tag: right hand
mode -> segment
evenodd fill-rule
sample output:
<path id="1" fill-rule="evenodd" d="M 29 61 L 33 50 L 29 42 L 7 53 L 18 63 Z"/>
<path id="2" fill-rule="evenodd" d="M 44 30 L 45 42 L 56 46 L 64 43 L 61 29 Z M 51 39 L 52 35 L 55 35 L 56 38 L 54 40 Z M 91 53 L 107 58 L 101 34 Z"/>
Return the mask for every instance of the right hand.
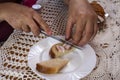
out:
<path id="1" fill-rule="evenodd" d="M 96 34 L 97 34 L 98 28 L 97 20 L 98 20 L 96 12 L 95 12 L 88 1 L 89 0 L 68 0 L 65 2 L 70 1 L 68 2 L 69 8 L 68 15 L 68 19 L 66 27 L 66 39 L 68 40 L 72 40 L 73 43 L 79 46 L 83 46 L 89 42 L 89 41 L 93 39 Z M 73 31 L 74 28 L 74 33 Z"/>
<path id="2" fill-rule="evenodd" d="M 50 29 L 43 19 L 42 18 L 40 14 L 39 14 L 31 8 L 18 4 L 14 3 L 1 3 L 0 6 L 0 14 L 1 12 L 0 17 L 1 18 L 9 23 L 13 28 L 27 32 L 33 31 L 31 32 L 36 36 L 38 36 L 40 32 L 40 29 L 43 29 L 47 34 L 51 35 L 51 33 L 52 33 Z"/>

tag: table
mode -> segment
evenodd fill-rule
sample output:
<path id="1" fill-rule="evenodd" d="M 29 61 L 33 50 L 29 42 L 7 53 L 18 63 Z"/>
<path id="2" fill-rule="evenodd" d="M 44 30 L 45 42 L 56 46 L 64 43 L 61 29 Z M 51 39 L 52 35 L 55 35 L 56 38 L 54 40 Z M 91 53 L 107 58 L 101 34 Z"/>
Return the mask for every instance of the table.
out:
<path id="1" fill-rule="evenodd" d="M 94 49 L 96 53 L 97 57 L 97 62 L 96 66 L 92 72 L 89 75 L 82 79 L 83 80 L 119 80 L 120 76 L 120 10 L 118 5 L 120 5 L 120 1 L 118 0 L 95 0 L 97 1 L 103 6 L 106 12 L 110 15 L 107 19 L 106 24 L 107 28 L 102 32 L 99 32 L 94 39 L 94 40 L 89 43 Z M 3 80 L 44 80 L 44 79 L 39 77 L 28 67 L 27 62 L 27 55 L 30 49 L 30 47 L 40 40 L 46 37 L 45 35 L 41 34 L 40 33 L 39 37 L 35 37 L 32 33 L 26 33 L 18 31 L 14 31 L 9 38 L 0 49 L 0 79 Z M 65 27 L 67 19 L 67 8 L 62 1 L 63 0 L 45 0 L 42 2 L 41 3 L 42 0 L 38 0 L 37 3 L 40 4 L 44 4 L 44 9 L 43 7 L 42 11 L 37 11 L 41 13 L 43 18 L 49 25 L 53 31 L 54 33 L 54 35 L 64 35 L 65 31 Z"/>

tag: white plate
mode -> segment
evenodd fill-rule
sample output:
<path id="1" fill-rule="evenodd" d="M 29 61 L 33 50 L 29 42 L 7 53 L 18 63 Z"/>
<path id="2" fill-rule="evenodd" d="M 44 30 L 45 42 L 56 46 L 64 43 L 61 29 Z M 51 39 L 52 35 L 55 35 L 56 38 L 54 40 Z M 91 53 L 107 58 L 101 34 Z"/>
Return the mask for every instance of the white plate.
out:
<path id="1" fill-rule="evenodd" d="M 84 48 L 82 50 L 76 49 L 72 52 L 62 57 L 63 58 L 69 59 L 70 60 L 66 67 L 63 68 L 59 73 L 55 74 L 45 74 L 41 73 L 36 70 L 36 63 L 38 63 L 42 61 L 51 59 L 49 55 L 49 51 L 52 45 L 57 44 L 55 43 L 59 43 L 60 42 L 52 38 L 48 37 L 49 38 L 44 39 L 32 46 L 28 55 L 28 65 L 37 75 L 41 77 L 46 78 L 49 80 L 79 80 L 79 79 L 84 77 L 90 73 L 92 71 L 96 64 L 96 56 L 94 51 L 88 44 L 84 46 Z"/>

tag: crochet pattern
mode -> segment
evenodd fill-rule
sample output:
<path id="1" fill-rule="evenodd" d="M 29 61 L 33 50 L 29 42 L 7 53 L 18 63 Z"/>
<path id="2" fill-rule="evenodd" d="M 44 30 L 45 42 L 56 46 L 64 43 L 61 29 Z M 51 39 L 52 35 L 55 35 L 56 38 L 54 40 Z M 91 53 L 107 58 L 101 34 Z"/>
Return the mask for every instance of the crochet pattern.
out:
<path id="1" fill-rule="evenodd" d="M 110 16 L 107 18 L 106 23 L 106 27 L 105 31 L 98 33 L 94 39 L 94 40 L 89 43 L 94 49 L 96 53 L 97 57 L 97 62 L 96 66 L 92 72 L 89 75 L 82 79 L 83 80 L 119 80 L 120 76 L 120 10 L 118 5 L 120 5 L 120 1 L 118 0 L 95 0 L 99 3 L 104 7 L 106 14 L 107 12 Z M 37 37 L 36 37 L 31 33 L 27 33 L 18 31 L 14 31 L 9 38 L 0 49 L 0 80 L 46 80 L 43 78 L 38 76 L 28 67 L 27 62 L 27 56 L 31 46 L 32 46 L 39 41 L 44 38 L 46 38 L 46 36 L 42 34 L 41 34 Z M 38 4 L 42 4 L 43 8 L 41 11 L 38 11 L 42 16 L 44 20 L 45 20 L 52 30 L 53 31 L 53 35 L 64 35 L 65 33 L 65 27 L 67 20 L 67 7 L 63 2 L 63 0 L 38 0 L 37 2 Z"/>

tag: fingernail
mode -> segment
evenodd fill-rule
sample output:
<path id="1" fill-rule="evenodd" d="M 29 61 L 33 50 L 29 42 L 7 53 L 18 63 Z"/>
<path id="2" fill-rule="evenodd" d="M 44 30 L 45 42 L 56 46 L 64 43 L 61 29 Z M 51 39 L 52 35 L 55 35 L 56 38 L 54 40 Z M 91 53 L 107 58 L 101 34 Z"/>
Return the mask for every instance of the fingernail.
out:
<path id="1" fill-rule="evenodd" d="M 48 35 L 52 35 L 52 31 L 50 30 L 48 31 L 47 32 Z"/>
<path id="2" fill-rule="evenodd" d="M 34 34 L 34 37 L 38 37 L 38 35 L 36 34 Z"/>
<path id="3" fill-rule="evenodd" d="M 38 35 L 39 37 L 40 31 L 36 31 L 34 34 L 37 38 Z"/>
<path id="4" fill-rule="evenodd" d="M 69 37 L 66 35 L 65 38 L 67 41 Z"/>
<path id="5" fill-rule="evenodd" d="M 35 37 L 38 37 L 40 33 L 36 33 L 38 34 L 35 34 Z"/>
<path id="6" fill-rule="evenodd" d="M 76 45 L 78 45 L 78 43 L 74 41 L 73 43 Z"/>
<path id="7" fill-rule="evenodd" d="M 74 43 L 74 40 L 72 38 L 71 42 Z"/>
<path id="8" fill-rule="evenodd" d="M 79 42 L 79 46 L 82 47 L 85 45 L 80 43 Z"/>

